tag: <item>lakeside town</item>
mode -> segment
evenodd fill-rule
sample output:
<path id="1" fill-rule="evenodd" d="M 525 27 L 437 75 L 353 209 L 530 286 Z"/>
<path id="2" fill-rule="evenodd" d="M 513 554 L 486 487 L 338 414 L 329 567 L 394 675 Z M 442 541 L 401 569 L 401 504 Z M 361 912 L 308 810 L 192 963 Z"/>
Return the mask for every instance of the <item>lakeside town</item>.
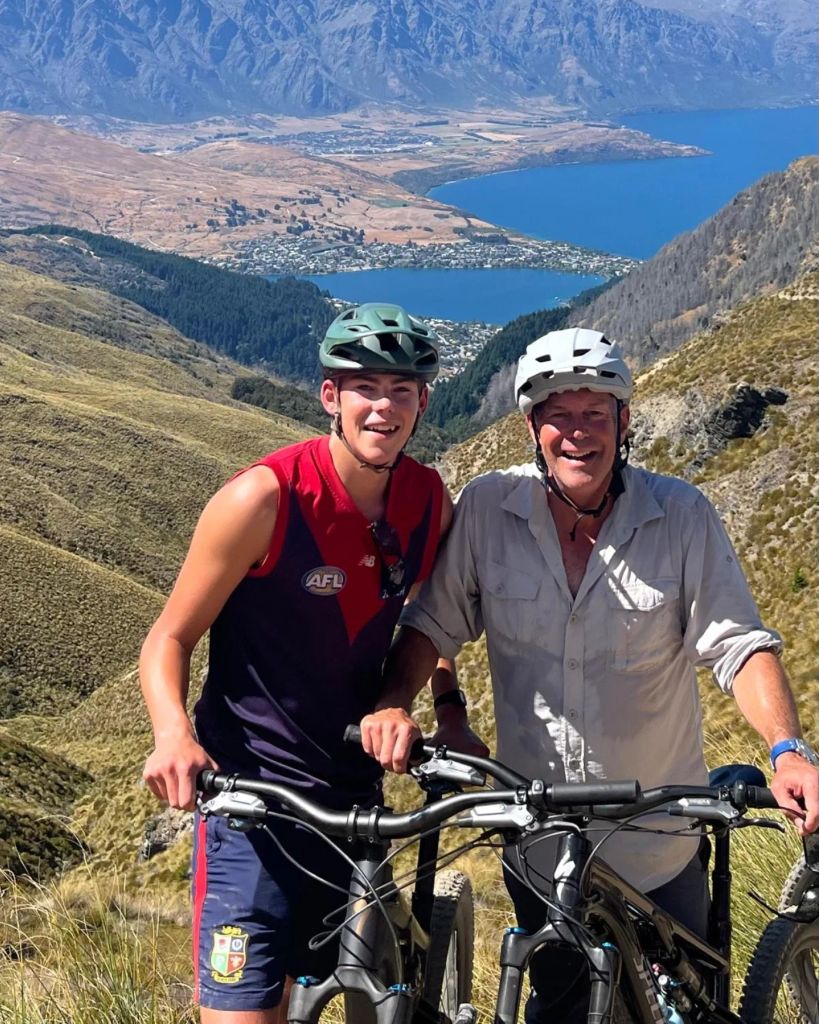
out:
<path id="1" fill-rule="evenodd" d="M 584 248 L 564 242 L 516 238 L 512 240 L 500 232 L 487 236 L 449 243 L 416 244 L 411 241 L 404 243 L 345 241 L 323 242 L 287 234 L 277 234 L 255 239 L 239 246 L 228 256 L 221 256 L 210 261 L 223 268 L 264 275 L 309 275 L 380 269 L 537 269 L 599 276 L 608 279 L 626 274 L 639 264 L 638 260 Z"/>

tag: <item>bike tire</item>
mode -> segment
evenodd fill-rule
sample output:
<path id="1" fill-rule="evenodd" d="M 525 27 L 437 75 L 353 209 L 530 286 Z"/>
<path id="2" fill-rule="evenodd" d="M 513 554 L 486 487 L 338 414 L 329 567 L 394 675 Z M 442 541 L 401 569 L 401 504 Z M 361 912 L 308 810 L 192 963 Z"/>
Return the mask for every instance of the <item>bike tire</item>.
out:
<path id="1" fill-rule="evenodd" d="M 760 938 L 750 963 L 743 988 L 739 1011 L 743 1024 L 815 1024 L 819 1019 L 819 920 L 808 924 L 776 918 L 767 925 Z M 819 878 L 806 867 L 803 859 L 796 863 L 784 884 L 780 901 L 780 911 L 798 903 L 807 888 L 816 888 Z"/>
<path id="2" fill-rule="evenodd" d="M 471 1002 L 474 947 L 474 905 L 471 881 L 461 872 L 452 870 L 438 873 L 436 880 L 430 927 L 430 940 L 425 967 L 423 999 L 429 1004 L 445 1013 L 450 1019 L 454 1018 L 460 1004 Z"/>

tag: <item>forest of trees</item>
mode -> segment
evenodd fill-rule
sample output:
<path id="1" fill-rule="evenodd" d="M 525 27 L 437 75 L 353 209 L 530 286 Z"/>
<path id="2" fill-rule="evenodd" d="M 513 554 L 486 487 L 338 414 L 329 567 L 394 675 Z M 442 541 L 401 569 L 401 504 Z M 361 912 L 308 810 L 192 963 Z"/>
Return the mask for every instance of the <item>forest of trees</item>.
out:
<path id="1" fill-rule="evenodd" d="M 319 381 L 318 345 L 335 312 L 324 294 L 313 283 L 286 278 L 273 281 L 212 267 L 192 259 L 146 249 L 116 238 L 56 224 L 26 229 L 27 234 L 70 235 L 86 243 L 98 257 L 109 257 L 106 286 L 112 293 L 137 304 L 164 319 L 184 335 L 246 365 L 262 365 L 280 377 L 310 382 Z"/>
<path id="2" fill-rule="evenodd" d="M 715 317 L 765 290 L 776 290 L 790 283 L 797 276 L 816 266 L 816 226 L 819 221 L 819 158 L 807 157 L 794 162 L 785 172 L 772 173 L 741 193 L 709 219 L 666 245 L 660 252 L 590 304 L 583 314 L 583 324 L 601 330 L 618 341 L 637 366 L 647 365 L 713 323 Z"/>
<path id="3" fill-rule="evenodd" d="M 438 384 L 433 392 L 426 420 L 444 430 L 451 441 L 461 440 L 476 433 L 488 423 L 514 408 L 513 387 L 514 371 L 509 375 L 508 367 L 516 362 L 529 343 L 547 332 L 564 328 L 577 322 L 582 307 L 611 286 L 611 281 L 579 293 L 569 304 L 524 315 L 508 323 L 485 345 L 476 358 L 460 374 Z"/>

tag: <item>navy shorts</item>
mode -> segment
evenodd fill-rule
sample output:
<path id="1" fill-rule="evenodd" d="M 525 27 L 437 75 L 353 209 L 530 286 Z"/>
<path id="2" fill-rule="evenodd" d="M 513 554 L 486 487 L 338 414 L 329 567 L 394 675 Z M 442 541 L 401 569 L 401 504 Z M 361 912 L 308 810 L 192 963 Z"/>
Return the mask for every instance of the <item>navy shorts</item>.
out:
<path id="1" fill-rule="evenodd" d="M 312 873 L 345 889 L 342 893 L 309 878 L 284 856 L 272 838 L 258 827 L 245 834 L 228 828 L 226 819 L 216 816 L 203 819 L 197 814 L 194 837 L 193 864 L 193 945 L 196 999 L 202 1006 L 225 1010 L 260 1010 L 276 1006 L 281 1001 L 285 976 L 311 975 L 322 978 L 331 973 L 338 960 L 338 941 L 311 952 L 307 944 L 312 937 L 329 929 L 322 919 L 333 911 L 332 926 L 342 920 L 351 868 L 333 845 L 301 826 L 288 822 L 274 822 L 269 826 L 293 859 Z"/>

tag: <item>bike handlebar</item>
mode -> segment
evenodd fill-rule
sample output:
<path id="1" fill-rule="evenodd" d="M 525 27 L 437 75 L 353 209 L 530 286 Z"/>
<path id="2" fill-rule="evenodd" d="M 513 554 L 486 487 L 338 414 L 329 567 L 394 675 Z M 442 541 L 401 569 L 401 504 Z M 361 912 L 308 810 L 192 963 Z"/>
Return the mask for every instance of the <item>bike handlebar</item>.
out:
<path id="1" fill-rule="evenodd" d="M 475 812 L 460 823 L 479 828 L 483 822 L 500 822 L 494 827 L 523 830 L 551 814 L 565 812 L 615 820 L 629 817 L 678 801 L 689 801 L 696 818 L 697 801 L 726 803 L 740 812 L 748 808 L 777 808 L 777 803 L 770 789 L 738 783 L 720 787 L 674 785 L 659 787 L 642 792 L 636 780 L 581 783 L 528 780 L 493 759 L 447 751 L 446 759 L 476 768 L 502 782 L 512 781 L 510 788 L 457 793 L 407 813 L 397 814 L 379 805 L 366 809 L 355 807 L 348 811 L 332 811 L 283 784 L 206 770 L 197 779 L 200 790 L 225 793 L 228 802 L 219 812 L 238 817 L 263 819 L 268 813 L 263 803 L 242 801 L 239 794 L 249 794 L 276 801 L 328 835 L 373 841 L 414 837 L 439 826 L 460 812 Z M 434 759 L 436 747 L 419 739 L 421 752 Z M 349 727 L 344 738 L 360 742 L 359 727 Z"/>

